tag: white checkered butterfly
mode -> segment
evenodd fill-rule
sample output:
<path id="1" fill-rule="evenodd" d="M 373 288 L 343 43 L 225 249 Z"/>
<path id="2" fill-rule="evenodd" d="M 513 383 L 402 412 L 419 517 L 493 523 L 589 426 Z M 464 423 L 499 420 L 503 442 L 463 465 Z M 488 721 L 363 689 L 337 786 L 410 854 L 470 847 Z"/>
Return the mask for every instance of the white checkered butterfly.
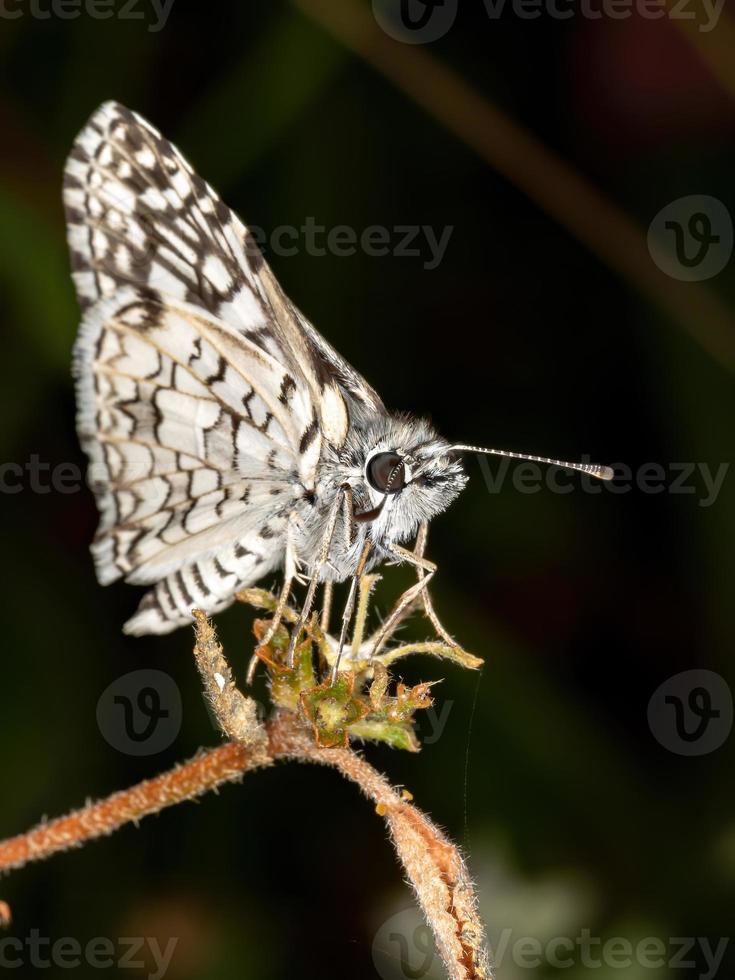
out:
<path id="1" fill-rule="evenodd" d="M 93 115 L 74 143 L 65 169 L 64 195 L 73 273 L 83 316 L 74 356 L 80 440 L 90 459 L 90 477 L 102 518 L 92 546 L 98 579 L 103 585 L 118 579 L 152 587 L 124 629 L 133 634 L 164 633 L 192 621 L 192 607 L 215 613 L 230 604 L 236 591 L 284 566 L 283 602 L 300 571 L 310 580 L 301 620 L 308 615 L 318 582 L 353 580 L 386 559 L 415 563 L 428 611 L 439 630 L 424 586 L 435 568 L 422 557 L 428 522 L 457 497 L 465 482 L 458 453 L 473 449 L 442 440 L 424 420 L 388 413 L 378 395 L 333 349 L 284 295 L 246 228 L 173 147 L 141 117 L 116 103 L 105 103 Z M 548 461 L 609 479 L 608 469 L 476 448 L 482 452 Z M 422 541 L 414 553 L 400 546 L 418 534 Z"/>

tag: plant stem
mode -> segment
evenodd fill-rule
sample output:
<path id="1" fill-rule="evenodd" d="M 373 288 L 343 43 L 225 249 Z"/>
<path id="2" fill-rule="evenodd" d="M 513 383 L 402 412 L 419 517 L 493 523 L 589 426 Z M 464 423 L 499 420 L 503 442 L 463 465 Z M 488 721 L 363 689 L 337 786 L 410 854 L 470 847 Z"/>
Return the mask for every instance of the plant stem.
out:
<path id="1" fill-rule="evenodd" d="M 426 918 L 431 927 L 450 980 L 482 980 L 490 976 L 483 925 L 478 914 L 476 897 L 464 860 L 456 847 L 432 822 L 427 816 L 401 796 L 381 773 L 376 771 L 364 758 L 347 748 L 322 749 L 316 745 L 311 735 L 291 716 L 285 716 L 278 728 L 277 746 L 271 743 L 280 758 L 290 758 L 332 766 L 358 785 L 363 793 L 376 804 L 376 812 L 385 818 L 394 846 Z"/>
<path id="2" fill-rule="evenodd" d="M 134 823 L 171 805 L 196 798 L 224 783 L 239 780 L 246 771 L 269 764 L 270 760 L 262 754 L 248 749 L 238 743 L 230 742 L 217 748 L 202 752 L 190 760 L 165 773 L 125 790 L 117 792 L 102 801 L 91 803 L 63 817 L 40 824 L 28 832 L 0 842 L 0 873 L 14 869 L 112 833 L 127 823 Z"/>
<path id="3" fill-rule="evenodd" d="M 0 843 L 0 873 L 23 866 L 106 835 L 176 803 L 194 799 L 224 783 L 237 781 L 247 772 L 272 764 L 276 760 L 295 760 L 332 766 L 358 785 L 364 794 L 376 804 L 376 811 L 385 818 L 396 850 L 434 934 L 451 980 L 481 980 L 489 976 L 484 941 L 484 931 L 476 910 L 476 901 L 462 857 L 453 845 L 427 817 L 401 796 L 365 759 L 349 749 L 321 749 L 296 715 L 283 711 L 266 722 L 267 745 L 246 746 L 234 741 L 204 752 L 166 773 L 28 831 Z"/>

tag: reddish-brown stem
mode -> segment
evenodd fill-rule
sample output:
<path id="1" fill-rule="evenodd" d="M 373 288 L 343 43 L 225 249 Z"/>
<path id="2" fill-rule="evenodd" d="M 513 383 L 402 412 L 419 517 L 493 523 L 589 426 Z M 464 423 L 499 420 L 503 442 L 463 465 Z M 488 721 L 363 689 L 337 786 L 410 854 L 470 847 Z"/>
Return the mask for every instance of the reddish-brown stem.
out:
<path id="1" fill-rule="evenodd" d="M 290 716 L 285 716 L 278 729 L 277 754 L 283 758 L 292 758 L 332 766 L 358 785 L 364 794 L 375 803 L 377 812 L 385 818 L 394 845 L 427 920 L 432 928 L 437 945 L 451 980 L 485 980 L 490 974 L 485 945 L 484 929 L 478 914 L 475 894 L 464 862 L 458 850 L 427 816 L 396 792 L 386 778 L 375 770 L 366 760 L 349 749 L 323 749 L 318 747 L 309 733 Z"/>
<path id="2" fill-rule="evenodd" d="M 234 741 L 201 753 L 175 769 L 60 818 L 42 824 L 28 832 L 0 842 L 0 874 L 111 833 L 128 822 L 136 822 L 173 804 L 195 798 L 222 784 L 238 780 L 245 772 L 268 765 L 278 759 L 294 759 L 332 766 L 358 785 L 385 819 L 398 854 L 433 931 L 451 980 L 480 980 L 488 976 L 483 929 L 476 911 L 476 900 L 460 853 L 427 817 L 403 798 L 367 761 L 349 749 L 320 749 L 311 734 L 294 714 L 285 712 L 275 715 L 264 727 L 268 739 L 248 747 Z M 9 920 L 9 908 L 0 902 L 0 919 Z"/>
<path id="3" fill-rule="evenodd" d="M 104 800 L 90 804 L 61 818 L 42 823 L 28 832 L 0 842 L 0 873 L 22 866 L 111 833 L 127 823 L 134 822 L 174 804 L 198 797 L 224 783 L 240 779 L 245 771 L 267 764 L 270 759 L 237 743 L 229 742 L 217 748 L 199 753 L 196 757 L 168 772 L 143 782 L 132 788 L 115 793 Z"/>
<path id="4" fill-rule="evenodd" d="M 319 749 L 294 716 L 284 713 L 272 718 L 266 725 L 267 747 L 247 747 L 237 742 L 228 742 L 217 748 L 204 751 L 172 770 L 59 818 L 46 822 L 27 832 L 0 842 L 0 874 L 111 833 L 127 823 L 136 822 L 171 805 L 196 798 L 224 783 L 239 780 L 245 772 L 267 765 L 278 759 L 300 759 L 332 765 L 359 784 L 365 793 L 378 804 L 394 805 L 401 800 L 385 779 L 351 750 Z"/>

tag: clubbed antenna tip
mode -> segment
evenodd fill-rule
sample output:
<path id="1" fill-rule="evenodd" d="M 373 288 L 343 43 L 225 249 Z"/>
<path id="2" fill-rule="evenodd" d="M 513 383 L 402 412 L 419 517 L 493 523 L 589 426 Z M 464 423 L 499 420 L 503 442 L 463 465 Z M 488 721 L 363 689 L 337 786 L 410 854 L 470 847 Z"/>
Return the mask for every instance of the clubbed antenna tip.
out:
<path id="1" fill-rule="evenodd" d="M 587 463 L 578 463 L 540 456 L 524 454 L 502 450 L 459 444 L 450 447 L 452 451 L 471 452 L 504 457 L 553 465 L 588 474 L 602 480 L 608 481 L 614 479 L 615 473 L 611 467 L 602 465 Z"/>

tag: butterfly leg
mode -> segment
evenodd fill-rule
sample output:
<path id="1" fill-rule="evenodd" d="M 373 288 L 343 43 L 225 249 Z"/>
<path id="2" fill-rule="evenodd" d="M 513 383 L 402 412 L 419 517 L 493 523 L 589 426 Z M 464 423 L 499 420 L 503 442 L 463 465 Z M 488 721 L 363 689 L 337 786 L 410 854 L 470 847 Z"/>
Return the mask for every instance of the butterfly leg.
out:
<path id="1" fill-rule="evenodd" d="M 444 628 L 441 623 L 434 609 L 430 593 L 428 588 L 423 591 L 422 596 L 423 603 L 426 614 L 434 627 L 438 635 L 450 646 L 456 646 L 456 642 Z M 423 559 L 428 537 L 428 523 L 424 522 L 420 526 L 414 549 L 414 555 L 418 558 Z M 417 565 L 417 570 L 419 581 L 423 576 L 423 571 L 421 567 Z M 435 563 L 430 563 L 435 570 L 436 568 Z"/>
<path id="2" fill-rule="evenodd" d="M 351 582 L 347 602 L 343 611 L 341 629 L 336 660 L 331 672 L 331 684 L 335 683 L 338 668 L 346 638 L 347 632 L 354 608 L 358 582 L 364 563 L 361 558 L 361 566 Z M 345 550 L 349 550 L 353 540 L 354 518 L 354 507 L 351 489 L 346 488 L 343 500 L 344 534 L 344 540 Z"/>
<path id="3" fill-rule="evenodd" d="M 457 647 L 456 642 L 442 625 L 435 611 L 427 588 L 429 580 L 433 577 L 437 569 L 437 565 L 423 557 L 428 533 L 428 526 L 424 523 L 419 529 L 414 552 L 394 544 L 391 550 L 398 559 L 411 565 L 416 569 L 424 608 L 427 615 L 439 637 L 450 647 Z"/>
<path id="4" fill-rule="evenodd" d="M 351 652 L 354 659 L 359 659 L 359 655 L 363 645 L 371 595 L 374 588 L 381 576 L 377 574 L 368 574 L 362 576 L 359 582 L 358 589 L 357 609 L 354 621 Z"/>
<path id="5" fill-rule="evenodd" d="M 299 579 L 298 568 L 298 561 L 293 542 L 293 538 L 297 516 L 293 511 L 289 516 L 286 534 L 286 551 L 284 567 L 284 581 L 270 625 L 268 629 L 258 645 L 258 649 L 266 648 L 272 640 L 282 620 L 284 611 L 286 609 L 294 581 Z M 252 684 L 259 659 L 257 652 L 251 658 L 248 668 L 246 680 L 247 685 Z"/>
<path id="6" fill-rule="evenodd" d="M 331 580 L 324 583 L 321 618 L 320 621 L 320 628 L 324 634 L 328 634 L 331 616 L 333 597 L 333 590 L 334 584 Z"/>
<path id="7" fill-rule="evenodd" d="M 414 586 L 401 596 L 400 596 L 383 625 L 376 630 L 367 642 L 370 646 L 370 656 L 376 655 L 400 625 L 413 611 L 419 600 L 421 590 Z M 423 551 L 426 541 L 426 534 L 422 538 L 418 535 L 414 550 L 415 555 L 419 558 L 423 558 Z"/>
<path id="8" fill-rule="evenodd" d="M 385 621 L 373 637 L 373 644 L 370 654 L 371 658 L 377 655 L 400 623 L 411 610 L 416 601 L 434 574 L 434 570 L 430 570 L 426 576 L 404 592 Z"/>
<path id="9" fill-rule="evenodd" d="M 366 539 L 358 564 L 357 570 L 352 578 L 348 598 L 343 611 L 341 630 L 339 640 L 337 656 L 331 672 L 331 684 L 335 683 L 349 628 L 353 616 L 358 587 L 362 579 L 369 554 L 372 547 L 372 541 Z"/>
<path id="10" fill-rule="evenodd" d="M 294 664 L 296 644 L 311 611 L 319 581 L 321 571 L 327 563 L 339 513 L 343 503 L 343 496 L 345 492 L 349 492 L 349 487 L 343 485 L 338 491 L 328 513 L 327 522 L 320 552 L 312 570 L 308 590 L 298 619 L 292 631 L 288 649 L 287 658 L 288 666 L 292 668 Z"/>
<path id="11" fill-rule="evenodd" d="M 265 650 L 271 642 L 282 619 L 284 611 L 287 605 L 294 578 L 286 574 L 274 614 L 269 627 L 259 644 L 255 653 L 250 659 L 245 682 L 248 686 L 252 685 L 260 658 L 258 651 Z"/>
<path id="12" fill-rule="evenodd" d="M 277 629 L 281 622 L 284 611 L 287 605 L 294 579 L 294 576 L 286 572 L 283 585 L 281 590 L 275 611 L 269 627 L 259 645 L 262 646 L 268 646 L 273 638 Z"/>
<path id="13" fill-rule="evenodd" d="M 354 510 L 352 492 L 346 486 L 343 499 L 345 546 L 347 551 L 351 547 L 354 523 Z M 334 583 L 330 580 L 324 583 L 323 602 L 320 624 L 320 628 L 324 634 L 328 634 L 331 616 Z"/>

